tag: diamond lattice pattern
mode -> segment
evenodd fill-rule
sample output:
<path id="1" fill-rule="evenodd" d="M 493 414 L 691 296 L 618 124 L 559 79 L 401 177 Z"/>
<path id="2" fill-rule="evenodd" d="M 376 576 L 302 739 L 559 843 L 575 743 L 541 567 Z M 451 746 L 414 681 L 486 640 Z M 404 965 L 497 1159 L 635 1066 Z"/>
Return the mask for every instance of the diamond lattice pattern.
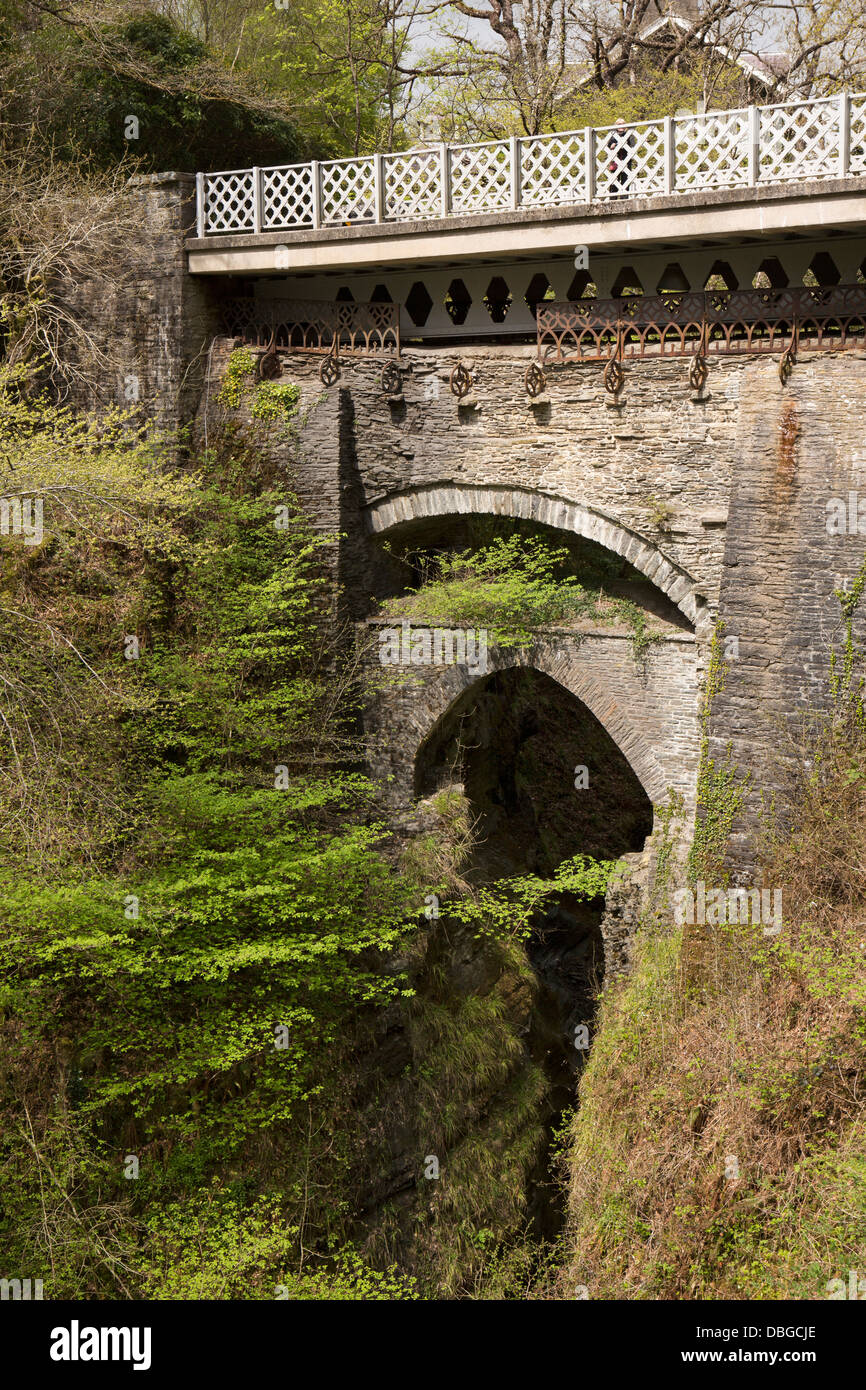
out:
<path id="1" fill-rule="evenodd" d="M 850 152 L 849 173 L 854 174 L 861 174 L 866 173 L 866 96 L 852 98 L 850 108 Z"/>
<path id="2" fill-rule="evenodd" d="M 679 118 L 674 122 L 675 140 L 675 183 L 677 190 L 732 187 L 747 183 L 749 174 L 748 119 L 746 111 L 739 110 L 709 115 Z"/>
<path id="3" fill-rule="evenodd" d="M 501 143 L 453 148 L 451 155 L 451 206 L 454 213 L 477 212 L 510 206 L 511 196 L 509 146 Z"/>
<path id="4" fill-rule="evenodd" d="M 759 181 L 763 183 L 810 177 L 824 177 L 837 175 L 839 164 L 839 105 L 835 100 L 798 105 L 764 108 L 759 111 L 760 133 L 759 138 L 760 160 Z"/>
<path id="5" fill-rule="evenodd" d="M 531 137 L 521 141 L 520 158 L 521 206 L 549 205 L 586 201 L 585 141 L 581 135 Z"/>
<path id="6" fill-rule="evenodd" d="M 642 196 L 664 192 L 664 123 L 659 120 L 621 128 L 613 127 L 596 130 L 596 196 L 600 199 Z"/>
<path id="7" fill-rule="evenodd" d="M 207 176 L 205 187 L 205 230 L 210 232 L 254 230 L 254 187 L 252 170 L 217 174 Z"/>
<path id="8" fill-rule="evenodd" d="M 309 165 L 303 166 L 292 166 L 281 169 L 264 170 L 262 176 L 263 198 L 263 229 L 273 229 L 311 225 L 313 220 L 313 205 L 312 172 Z"/>
<path id="9" fill-rule="evenodd" d="M 337 222 L 363 220 L 375 217 L 374 160 L 365 159 L 326 162 L 321 165 L 322 215 L 325 222 Z"/>
<path id="10" fill-rule="evenodd" d="M 385 214 L 388 220 L 406 221 L 440 216 L 442 206 L 439 151 L 432 150 L 384 156 Z"/>

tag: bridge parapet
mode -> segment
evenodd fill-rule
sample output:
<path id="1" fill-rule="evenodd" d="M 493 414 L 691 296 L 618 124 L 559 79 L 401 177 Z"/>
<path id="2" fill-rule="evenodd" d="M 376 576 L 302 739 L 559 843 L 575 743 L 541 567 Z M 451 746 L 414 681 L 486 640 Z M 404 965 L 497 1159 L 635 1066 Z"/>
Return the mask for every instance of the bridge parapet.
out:
<path id="1" fill-rule="evenodd" d="M 362 222 L 377 224 L 415 222 L 477 214 L 662 197 L 666 195 L 840 178 L 866 174 L 866 92 L 825 98 L 717 112 L 467 145 L 456 145 L 276 167 L 201 173 L 197 177 L 197 228 L 199 237 L 334 227 Z"/>

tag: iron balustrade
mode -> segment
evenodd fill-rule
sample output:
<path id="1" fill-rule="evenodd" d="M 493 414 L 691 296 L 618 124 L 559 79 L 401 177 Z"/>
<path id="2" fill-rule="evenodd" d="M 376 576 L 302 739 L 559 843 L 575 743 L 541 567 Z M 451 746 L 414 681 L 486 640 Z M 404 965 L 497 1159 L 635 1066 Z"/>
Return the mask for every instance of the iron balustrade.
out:
<path id="1" fill-rule="evenodd" d="M 866 283 L 843 286 L 673 292 L 584 301 L 541 301 L 537 315 L 538 362 L 541 366 L 631 358 L 834 350 L 851 346 L 866 347 Z"/>
<path id="2" fill-rule="evenodd" d="M 274 299 L 256 299 L 250 296 L 228 299 L 222 308 L 223 322 L 227 334 L 253 346 L 293 352 L 333 353 L 369 356 L 400 357 L 399 307 L 393 303 Z"/>

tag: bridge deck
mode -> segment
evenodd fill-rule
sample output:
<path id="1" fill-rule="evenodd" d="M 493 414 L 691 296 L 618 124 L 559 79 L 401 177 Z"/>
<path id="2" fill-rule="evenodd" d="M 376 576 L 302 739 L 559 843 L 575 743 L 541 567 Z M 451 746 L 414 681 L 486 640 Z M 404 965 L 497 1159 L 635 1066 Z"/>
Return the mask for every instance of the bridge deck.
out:
<path id="1" fill-rule="evenodd" d="M 655 199 L 651 205 L 634 200 L 598 206 L 574 206 L 457 218 L 385 227 L 376 224 L 188 239 L 189 266 L 192 273 L 239 275 L 276 273 L 311 274 L 433 266 L 456 266 L 470 261 L 496 263 L 512 260 L 573 255 L 576 244 L 598 251 L 671 249 L 685 245 L 722 246 L 747 240 L 770 240 L 863 231 L 866 220 L 866 177 L 862 176 L 782 187 L 717 191 L 711 195 L 688 194 Z"/>
<path id="2" fill-rule="evenodd" d="M 202 273 L 309 272 L 564 253 L 576 243 L 593 247 L 811 233 L 830 227 L 862 226 L 866 180 L 866 94 L 844 95 L 811 102 L 761 107 L 475 145 L 435 148 L 266 169 L 252 169 L 197 175 L 197 236 L 189 242 L 191 270 Z"/>

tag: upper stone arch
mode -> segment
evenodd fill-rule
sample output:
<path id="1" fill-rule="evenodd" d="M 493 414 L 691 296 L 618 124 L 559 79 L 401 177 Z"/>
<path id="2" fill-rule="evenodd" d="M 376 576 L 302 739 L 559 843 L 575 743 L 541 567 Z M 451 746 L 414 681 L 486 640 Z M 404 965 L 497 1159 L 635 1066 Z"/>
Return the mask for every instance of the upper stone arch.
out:
<path id="1" fill-rule="evenodd" d="M 501 516 L 531 521 L 581 536 L 623 557 L 668 597 L 695 626 L 700 621 L 703 602 L 693 577 L 639 534 L 595 509 L 556 495 L 518 487 L 434 485 L 414 489 L 370 503 L 364 511 L 367 527 L 375 534 L 382 534 L 413 521 L 451 515 L 470 515 Z"/>

